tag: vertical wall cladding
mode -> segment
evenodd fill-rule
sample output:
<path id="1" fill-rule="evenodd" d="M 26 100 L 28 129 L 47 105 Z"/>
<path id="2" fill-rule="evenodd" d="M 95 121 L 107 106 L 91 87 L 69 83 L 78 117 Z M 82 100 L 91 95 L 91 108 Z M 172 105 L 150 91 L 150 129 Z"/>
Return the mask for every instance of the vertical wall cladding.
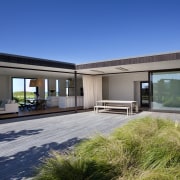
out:
<path id="1" fill-rule="evenodd" d="M 127 73 L 116 75 L 109 76 L 109 99 L 116 100 L 134 100 L 135 96 L 135 94 L 133 93 L 137 92 L 135 89 L 134 82 L 143 81 L 148 81 L 148 72 L 142 72 L 138 73 Z"/>

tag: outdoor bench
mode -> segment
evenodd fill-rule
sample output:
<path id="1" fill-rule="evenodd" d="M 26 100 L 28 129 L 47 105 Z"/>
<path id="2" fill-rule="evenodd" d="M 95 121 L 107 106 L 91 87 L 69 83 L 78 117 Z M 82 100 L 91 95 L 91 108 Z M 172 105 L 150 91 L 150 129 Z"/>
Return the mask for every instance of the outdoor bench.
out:
<path id="1" fill-rule="evenodd" d="M 105 106 L 103 105 L 97 105 L 95 106 L 94 107 L 94 111 L 98 112 L 99 107 L 100 108 L 105 109 Z"/>
<path id="2" fill-rule="evenodd" d="M 103 105 L 98 105 L 94 106 L 94 111 L 99 112 L 98 109 L 101 108 L 105 110 L 110 109 L 123 109 L 127 111 L 127 117 L 129 114 L 129 107 L 123 106 L 111 106 L 107 105 L 109 106 Z"/>

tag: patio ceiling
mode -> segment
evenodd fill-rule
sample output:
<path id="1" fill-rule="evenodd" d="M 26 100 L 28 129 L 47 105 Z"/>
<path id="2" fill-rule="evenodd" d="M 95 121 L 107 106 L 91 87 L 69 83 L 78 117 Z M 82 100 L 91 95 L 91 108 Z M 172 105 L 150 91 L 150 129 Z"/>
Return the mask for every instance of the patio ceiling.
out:
<path id="1" fill-rule="evenodd" d="M 39 78 L 41 77 L 48 78 L 52 77 L 57 78 L 63 78 L 61 77 L 70 78 L 74 78 L 75 64 L 63 62 L 56 61 L 43 59 L 29 57 L 13 55 L 6 54 L 0 53 L 0 75 L 7 75 L 15 77 L 35 78 Z"/>
<path id="2" fill-rule="evenodd" d="M 74 70 L 70 70 L 58 68 L 45 67 L 41 66 L 26 65 L 10 63 L 0 62 L 0 75 L 7 75 L 15 77 L 28 77 L 32 78 L 43 77 L 63 77 L 70 78 L 74 77 Z"/>
<path id="3" fill-rule="evenodd" d="M 78 70 L 78 73 L 87 74 L 91 74 L 95 75 L 102 74 L 102 75 L 118 73 L 138 72 L 150 71 L 161 70 L 171 69 L 175 69 L 179 68 L 180 70 L 180 59 L 178 60 L 161 62 L 144 63 L 138 64 L 133 64 L 117 66 L 103 67 L 94 68 L 82 69 Z"/>
<path id="4" fill-rule="evenodd" d="M 150 56 L 132 58 L 116 60 L 100 62 L 92 63 L 77 65 L 77 71 L 78 73 L 89 74 L 97 75 L 99 74 L 104 75 L 118 73 L 138 72 L 151 71 L 160 70 L 179 69 L 180 69 L 180 53 L 169 53 L 171 54 L 166 54 Z"/>
<path id="5" fill-rule="evenodd" d="M 97 74 L 105 75 L 117 73 L 141 72 L 148 71 L 163 70 L 176 69 L 180 69 L 180 52 L 173 53 L 163 54 L 149 56 L 137 57 L 122 59 L 107 61 L 101 61 L 92 63 L 82 64 L 75 66 L 75 64 L 69 63 L 50 60 L 36 58 L 21 56 L 5 54 L 0 53 L 0 75 L 7 75 L 15 77 L 24 77 L 35 78 L 39 77 L 46 78 L 50 77 L 59 78 L 65 77 L 66 78 L 73 78 L 75 69 L 79 74 L 84 74 L 99 75 Z M 80 76 L 82 75 L 78 75 L 78 77 Z"/>

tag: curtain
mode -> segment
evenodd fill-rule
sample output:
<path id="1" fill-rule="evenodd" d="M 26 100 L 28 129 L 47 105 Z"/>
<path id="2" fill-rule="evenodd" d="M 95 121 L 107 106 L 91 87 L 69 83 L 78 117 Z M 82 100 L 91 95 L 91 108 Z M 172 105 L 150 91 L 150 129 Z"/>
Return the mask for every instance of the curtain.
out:
<path id="1" fill-rule="evenodd" d="M 83 75 L 83 82 L 84 98 L 84 109 L 87 109 L 93 107 L 96 103 L 97 100 L 102 100 L 102 76 L 97 76 Z"/>

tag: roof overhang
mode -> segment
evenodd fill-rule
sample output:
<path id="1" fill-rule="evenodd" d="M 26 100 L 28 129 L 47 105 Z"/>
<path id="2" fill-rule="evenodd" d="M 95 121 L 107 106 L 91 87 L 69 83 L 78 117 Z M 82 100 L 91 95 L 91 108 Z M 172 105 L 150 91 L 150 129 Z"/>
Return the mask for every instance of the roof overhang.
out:
<path id="1" fill-rule="evenodd" d="M 176 69 L 180 69 L 180 52 L 174 52 L 176 53 L 171 53 L 155 55 L 139 57 L 130 58 L 114 60 L 97 62 L 84 64 L 76 65 L 72 63 L 62 62 L 51 60 L 37 58 L 22 56 L 0 53 L 0 74 L 7 75 L 16 76 L 29 77 L 33 78 L 34 77 L 57 77 L 61 76 L 68 77 L 73 77 L 75 70 L 79 74 L 101 75 L 116 74 L 134 72 L 144 72 L 162 70 Z"/>
<path id="2" fill-rule="evenodd" d="M 8 54 L 0 53 L 0 74 L 7 75 L 15 76 L 30 77 L 55 77 L 64 76 L 68 77 L 69 76 L 73 76 L 76 66 L 72 63 L 62 62 L 51 60 L 36 58 L 23 56 Z"/>
<path id="3" fill-rule="evenodd" d="M 98 62 L 85 64 L 81 64 L 76 66 L 78 73 L 89 74 L 96 75 L 100 74 L 104 75 L 118 73 L 138 72 L 151 71 L 163 70 L 170 69 L 180 69 L 180 52 L 175 52 L 177 53 L 172 53 L 156 55 L 147 56 L 130 58 L 115 60 Z"/>

